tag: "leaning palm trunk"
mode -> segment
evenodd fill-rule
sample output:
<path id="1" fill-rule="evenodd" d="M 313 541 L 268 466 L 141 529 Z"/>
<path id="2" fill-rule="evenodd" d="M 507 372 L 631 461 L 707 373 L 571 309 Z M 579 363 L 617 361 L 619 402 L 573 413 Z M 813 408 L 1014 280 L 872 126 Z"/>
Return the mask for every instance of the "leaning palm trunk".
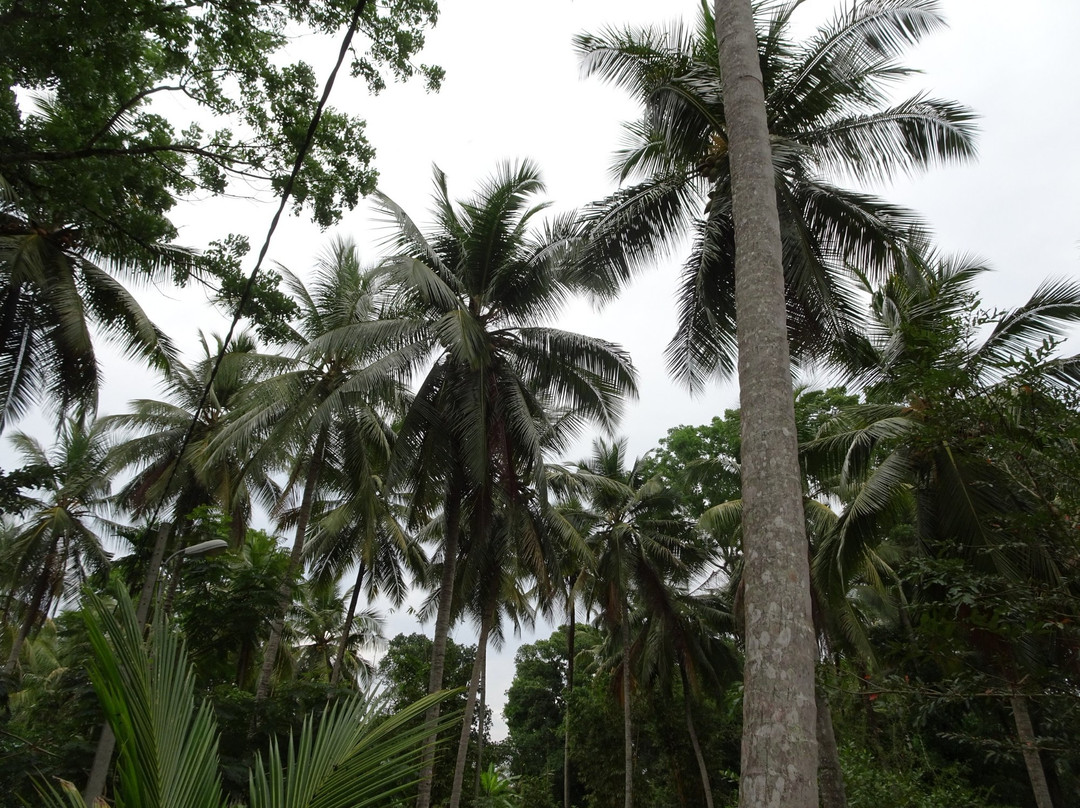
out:
<path id="1" fill-rule="evenodd" d="M 819 755 L 818 772 L 821 808 L 847 808 L 846 794 L 829 702 L 823 690 L 819 686 L 816 690 L 816 702 L 817 716 L 816 727 Z"/>
<path id="2" fill-rule="evenodd" d="M 296 531 L 288 568 L 280 589 L 275 617 L 264 653 L 263 663 L 255 693 L 255 700 L 257 704 L 265 700 L 269 695 L 272 676 L 284 629 L 285 617 L 292 601 L 293 589 L 293 579 L 301 567 L 306 533 L 311 513 L 316 488 L 321 471 L 323 455 L 327 440 L 327 435 L 325 429 L 319 436 L 310 460 L 297 519 Z"/>
<path id="3" fill-rule="evenodd" d="M 680 661 L 679 669 L 683 687 L 683 694 L 686 720 L 688 733 L 699 769 L 705 801 L 706 808 L 713 808 L 713 802 L 711 784 L 708 771 L 693 720 L 693 714 L 690 682 L 683 665 Z"/>
<path id="4" fill-rule="evenodd" d="M 485 725 L 487 709 L 486 700 L 487 671 L 486 664 L 486 649 L 485 658 L 481 673 L 481 678 L 479 684 L 478 710 L 479 720 L 478 724 L 479 728 L 475 769 L 473 802 L 476 803 L 480 795 L 481 773 L 484 769 L 483 765 L 485 746 Z"/>
<path id="5" fill-rule="evenodd" d="M 744 808 L 813 808 L 817 807 L 814 672 L 816 646 L 811 617 L 809 572 L 786 327 L 784 276 L 774 173 L 751 0 L 716 0 L 716 28 L 729 142 L 736 253 L 735 273 L 741 419 L 745 629 L 746 647 L 740 804 Z"/>
<path id="6" fill-rule="evenodd" d="M 450 627 L 460 528 L 460 494 L 452 490 L 448 495 L 445 507 L 446 535 L 444 545 L 444 556 L 433 642 L 431 666 L 429 678 L 429 694 L 442 690 L 448 636 Z M 440 712 L 440 704 L 435 702 L 426 714 L 425 721 L 430 731 L 425 747 L 418 791 L 417 808 L 430 808 L 437 737 L 435 732 Z"/>
<path id="7" fill-rule="evenodd" d="M 358 566 L 358 570 L 356 580 L 351 597 L 341 638 L 339 643 L 335 660 L 334 660 L 330 684 L 335 685 L 339 683 L 344 663 L 345 654 L 351 635 L 352 625 L 365 572 L 365 565 L 362 560 Z"/>
<path id="8" fill-rule="evenodd" d="M 1037 808 L 1054 808 L 1038 749 L 1035 742 L 1035 735 L 1025 695 L 1014 689 L 1010 697 L 1010 701 L 1021 749 L 1031 784 Z"/>
<path id="9" fill-rule="evenodd" d="M 459 739 L 449 808 L 459 808 L 463 788 L 464 772 L 479 687 L 485 667 L 488 638 L 490 630 L 491 616 L 485 613 L 481 620 L 481 629 L 468 692 L 462 726 Z M 481 716 L 481 737 L 483 730 L 483 720 Z"/>

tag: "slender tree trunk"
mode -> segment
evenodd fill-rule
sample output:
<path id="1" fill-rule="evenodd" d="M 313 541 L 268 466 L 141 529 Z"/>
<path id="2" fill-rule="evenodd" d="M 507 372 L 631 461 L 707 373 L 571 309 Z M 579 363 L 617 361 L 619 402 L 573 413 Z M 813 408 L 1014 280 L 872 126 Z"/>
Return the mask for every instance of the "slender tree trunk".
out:
<path id="1" fill-rule="evenodd" d="M 624 599 L 622 604 L 621 629 L 623 648 L 622 671 L 623 716 L 624 724 L 624 808 L 633 808 L 633 753 L 631 711 L 631 698 L 630 689 L 631 685 L 630 668 L 630 631 L 628 610 Z"/>
<path id="2" fill-rule="evenodd" d="M 574 680 L 576 618 L 576 606 L 571 584 L 570 593 L 567 598 L 568 627 L 567 632 L 567 679 L 565 703 L 564 730 L 564 766 L 563 789 L 563 802 L 564 808 L 570 808 L 570 763 L 571 759 L 570 724 L 572 715 L 571 710 L 571 699 L 573 692 Z"/>
<path id="3" fill-rule="evenodd" d="M 1035 742 L 1035 735 L 1028 707 L 1026 696 L 1014 688 L 1010 700 L 1021 749 L 1035 799 L 1037 808 L 1054 808 L 1039 752 Z"/>
<path id="4" fill-rule="evenodd" d="M 816 691 L 817 719 L 816 723 L 819 758 L 818 765 L 818 773 L 821 808 L 847 808 L 846 793 L 829 703 L 826 695 L 819 686 Z"/>
<path id="5" fill-rule="evenodd" d="M 683 696 L 688 733 L 698 766 L 705 800 L 706 808 L 713 808 L 713 801 L 710 778 L 693 720 L 693 713 L 690 682 L 684 667 L 680 661 L 679 669 L 683 687 Z"/>
<path id="6" fill-rule="evenodd" d="M 479 702 L 478 711 L 479 719 L 478 723 L 479 729 L 475 770 L 474 777 L 474 788 L 473 799 L 474 805 L 480 796 L 481 774 L 483 767 L 483 756 L 485 748 L 486 694 L 487 673 L 486 658 L 485 650 L 485 658 L 481 673 L 481 677 L 479 685 Z"/>
<path id="7" fill-rule="evenodd" d="M 812 623 L 807 548 L 787 338 L 783 264 L 773 165 L 751 0 L 716 0 L 716 25 L 731 167 L 736 254 L 735 273 L 741 419 L 745 637 L 744 702 L 740 803 L 744 808 L 817 808 L 814 672 L 816 645 Z"/>
<path id="8" fill-rule="evenodd" d="M 356 580 L 351 597 L 343 630 L 333 665 L 330 682 L 331 686 L 339 683 L 344 663 L 344 659 L 351 633 L 352 625 L 365 572 L 365 565 L 362 560 L 358 566 L 358 570 Z"/>
<path id="9" fill-rule="evenodd" d="M 459 541 L 461 495 L 459 491 L 453 490 L 448 493 L 445 509 L 446 530 L 443 565 L 434 634 L 428 693 L 434 693 L 442 689 L 447 642 L 452 614 L 453 592 Z M 430 808 L 437 737 L 435 730 L 440 713 L 440 704 L 435 704 L 427 711 L 425 719 L 429 732 L 424 749 L 417 801 L 417 808 Z"/>
<path id="10" fill-rule="evenodd" d="M 468 748 L 476 705 L 479 684 L 485 664 L 486 652 L 491 619 L 487 613 L 481 619 L 481 629 L 468 692 L 461 732 L 460 732 L 449 808 L 459 808 Z"/>
<path id="11" fill-rule="evenodd" d="M 255 704 L 263 702 L 269 696 L 270 686 L 284 627 L 285 617 L 292 600 L 294 578 L 301 567 L 306 535 L 328 435 L 325 430 L 318 437 L 310 460 L 299 511 L 294 541 L 286 574 L 279 591 L 276 614 L 264 653 L 263 662 L 255 693 Z"/>

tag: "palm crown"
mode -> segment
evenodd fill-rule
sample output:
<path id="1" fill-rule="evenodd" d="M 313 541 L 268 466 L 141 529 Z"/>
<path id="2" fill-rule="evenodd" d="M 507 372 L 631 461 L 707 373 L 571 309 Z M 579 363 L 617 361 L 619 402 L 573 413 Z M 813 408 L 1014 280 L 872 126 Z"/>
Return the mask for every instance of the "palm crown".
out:
<path id="1" fill-rule="evenodd" d="M 910 72 L 895 61 L 903 49 L 943 23 L 934 3 L 923 0 L 880 0 L 854 4 L 802 45 L 792 42 L 791 20 L 798 1 L 758 6 L 758 35 L 781 223 L 789 334 L 796 357 L 813 358 L 827 354 L 858 318 L 848 266 L 879 276 L 890 266 L 895 249 L 919 223 L 913 213 L 865 193 L 843 189 L 828 178 L 836 174 L 867 182 L 943 160 L 973 156 L 973 114 L 956 104 L 919 95 L 888 107 L 888 85 Z M 725 115 L 713 19 L 705 3 L 697 26 L 614 30 L 576 38 L 584 70 L 631 91 L 644 105 L 642 118 L 626 126 L 626 141 L 612 168 L 620 181 L 635 180 L 585 212 L 593 248 L 587 272 L 602 288 L 624 280 L 659 251 L 674 246 L 688 230 L 694 245 L 684 268 L 678 300 L 679 327 L 668 349 L 669 368 L 694 389 L 716 371 L 731 372 L 735 353 L 734 240 Z"/>

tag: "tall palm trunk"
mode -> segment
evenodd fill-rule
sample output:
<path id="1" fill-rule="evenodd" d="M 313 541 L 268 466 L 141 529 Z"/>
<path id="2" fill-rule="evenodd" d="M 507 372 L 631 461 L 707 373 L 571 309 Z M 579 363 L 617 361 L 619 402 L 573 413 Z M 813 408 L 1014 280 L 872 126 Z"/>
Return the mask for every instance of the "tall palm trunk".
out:
<path id="1" fill-rule="evenodd" d="M 633 743 L 632 745 L 630 656 L 630 633 L 628 609 L 624 598 L 622 603 L 621 630 L 623 648 L 622 671 L 623 716 L 624 726 L 624 808 L 632 808 L 633 804 Z"/>
<path id="2" fill-rule="evenodd" d="M 567 597 L 568 628 L 567 633 L 567 680 L 565 704 L 566 708 L 564 719 L 564 766 L 563 789 L 563 802 L 564 808 L 570 808 L 570 769 L 571 747 L 570 740 L 571 700 L 574 684 L 575 641 L 576 627 L 576 606 L 571 583 L 571 588 Z"/>
<path id="3" fill-rule="evenodd" d="M 493 617 L 490 612 L 485 612 L 481 619 L 481 628 L 466 703 L 461 732 L 460 732 L 449 808 L 459 808 L 468 748 L 476 705 L 479 686 L 486 664 L 486 652 L 490 627 Z"/>
<path id="4" fill-rule="evenodd" d="M 342 634 L 333 665 L 330 682 L 332 686 L 339 683 L 344 663 L 344 659 L 351 633 L 352 625 L 365 572 L 365 565 L 362 560 L 358 566 L 357 575 L 349 605 Z"/>
<path id="5" fill-rule="evenodd" d="M 327 430 L 323 429 L 318 437 L 310 460 L 297 518 L 296 530 L 288 568 L 280 588 L 275 617 L 264 653 L 263 662 L 255 693 L 255 700 L 257 704 L 265 700 L 269 695 L 272 676 L 284 628 L 286 614 L 292 601 L 294 578 L 301 567 L 306 534 L 315 493 L 322 467 L 324 454 L 328 437 Z"/>
<path id="6" fill-rule="evenodd" d="M 460 532 L 461 492 L 454 487 L 448 494 L 445 506 L 445 517 L 446 529 L 443 564 L 433 641 L 432 656 L 428 692 L 434 693 L 442 689 L 445 664 L 446 650 L 452 612 L 454 584 Z M 435 731 L 440 712 L 440 706 L 437 702 L 427 711 L 425 719 L 429 732 L 424 750 L 417 802 L 417 808 L 430 808 L 437 735 Z"/>
<path id="7" fill-rule="evenodd" d="M 705 801 L 706 808 L 713 808 L 712 789 L 707 767 L 693 720 L 692 694 L 691 685 L 681 659 L 678 665 L 683 688 L 684 707 L 688 733 L 699 769 Z"/>
<path id="8" fill-rule="evenodd" d="M 809 569 L 787 338 L 783 265 L 774 173 L 755 30 L 750 0 L 716 0 L 716 27 L 729 146 L 736 253 L 735 272 L 741 419 L 745 629 L 746 649 L 740 806 L 749 808 L 817 808 L 814 673 L 816 646 L 811 617 Z"/>
<path id="9" fill-rule="evenodd" d="M 847 808 L 846 794 L 829 702 L 823 690 L 819 686 L 816 690 L 816 707 L 817 713 L 816 728 L 819 754 L 818 773 L 821 808 Z"/>
<path id="10" fill-rule="evenodd" d="M 1014 689 L 1010 697 L 1010 701 L 1021 749 L 1031 784 L 1037 808 L 1054 808 L 1039 752 L 1035 742 L 1035 735 L 1025 695 Z"/>

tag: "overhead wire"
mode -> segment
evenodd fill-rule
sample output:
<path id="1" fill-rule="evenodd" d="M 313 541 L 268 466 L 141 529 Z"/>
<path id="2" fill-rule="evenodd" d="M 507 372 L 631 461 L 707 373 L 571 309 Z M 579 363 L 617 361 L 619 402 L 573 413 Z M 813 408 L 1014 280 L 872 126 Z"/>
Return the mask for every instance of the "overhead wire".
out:
<path id="1" fill-rule="evenodd" d="M 358 0 L 353 10 L 351 20 L 342 42 L 336 62 L 327 79 L 322 94 L 297 153 L 293 167 L 282 190 L 280 202 L 263 241 L 254 267 L 248 277 L 237 304 L 227 333 L 221 343 L 209 376 L 204 384 L 202 394 L 193 414 L 157 503 L 147 523 L 147 533 L 158 519 L 178 470 L 181 459 L 190 443 L 211 391 L 246 305 L 250 299 L 274 234 L 293 191 L 296 179 L 310 148 L 339 71 L 346 58 L 368 0 Z"/>

